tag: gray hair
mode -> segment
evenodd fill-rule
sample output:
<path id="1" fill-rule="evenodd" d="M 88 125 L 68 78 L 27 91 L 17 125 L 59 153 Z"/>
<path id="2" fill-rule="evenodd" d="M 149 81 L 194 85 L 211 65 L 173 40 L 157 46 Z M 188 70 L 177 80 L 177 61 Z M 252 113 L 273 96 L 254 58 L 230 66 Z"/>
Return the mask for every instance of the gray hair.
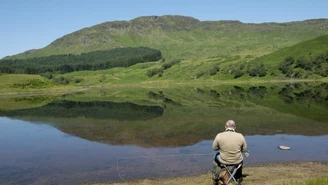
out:
<path id="1" fill-rule="evenodd" d="M 236 125 L 234 121 L 232 120 L 228 120 L 225 125 L 226 128 L 234 128 L 232 129 L 236 128 Z"/>

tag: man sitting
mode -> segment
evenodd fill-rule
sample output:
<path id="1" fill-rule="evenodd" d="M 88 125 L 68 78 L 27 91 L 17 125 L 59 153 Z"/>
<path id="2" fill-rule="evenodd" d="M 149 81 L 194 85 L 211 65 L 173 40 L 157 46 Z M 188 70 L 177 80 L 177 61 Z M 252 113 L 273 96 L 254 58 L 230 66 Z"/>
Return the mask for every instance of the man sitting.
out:
<path id="1" fill-rule="evenodd" d="M 213 145 L 213 149 L 216 151 L 220 150 L 219 151 L 215 156 L 214 160 L 216 165 L 218 165 L 214 167 L 213 174 L 214 172 L 213 181 L 214 185 L 218 185 L 218 177 L 221 170 L 219 170 L 221 164 L 228 165 L 236 165 L 241 164 L 243 163 L 243 159 L 242 152 L 244 152 L 246 156 L 248 156 L 247 149 L 247 144 L 245 139 L 243 135 L 239 133 L 235 132 L 236 128 L 236 123 L 232 120 L 228 120 L 225 125 L 225 131 L 218 134 L 217 135 L 214 140 Z M 239 168 L 235 175 L 235 178 L 241 180 L 242 176 L 242 168 L 243 167 Z"/>

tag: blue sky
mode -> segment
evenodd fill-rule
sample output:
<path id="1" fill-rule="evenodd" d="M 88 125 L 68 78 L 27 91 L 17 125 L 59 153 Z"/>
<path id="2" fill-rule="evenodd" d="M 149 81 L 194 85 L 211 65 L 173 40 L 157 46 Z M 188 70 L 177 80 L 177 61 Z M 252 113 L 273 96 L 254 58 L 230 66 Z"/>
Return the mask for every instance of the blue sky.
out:
<path id="1" fill-rule="evenodd" d="M 59 37 L 86 27 L 108 21 L 117 20 L 130 20 L 138 16 L 153 15 L 165 15 L 170 14 L 191 16 L 201 20 L 239 20 L 246 23 L 277 22 L 286 22 L 317 18 L 328 18 L 328 1 L 324 0 L 224 0 L 151 0 L 67 0 L 0 0 L 0 58 L 10 55 L 16 54 L 31 49 L 36 49 L 44 47 Z"/>

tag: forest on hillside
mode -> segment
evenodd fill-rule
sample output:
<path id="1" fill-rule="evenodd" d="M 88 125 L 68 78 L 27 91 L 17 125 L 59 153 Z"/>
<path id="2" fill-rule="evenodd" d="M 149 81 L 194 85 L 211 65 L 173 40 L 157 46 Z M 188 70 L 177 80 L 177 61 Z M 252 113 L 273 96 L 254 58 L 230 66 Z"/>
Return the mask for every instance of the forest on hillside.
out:
<path id="1" fill-rule="evenodd" d="M 135 48 L 129 47 L 127 48 L 117 48 L 105 51 L 96 51 L 87 53 L 83 53 L 79 55 L 68 54 L 62 55 L 56 55 L 45 57 L 24 59 L 4 60 L 0 60 L 0 73 L 25 74 L 37 74 L 66 73 L 75 71 L 88 70 L 98 70 L 107 69 L 115 67 L 128 67 L 135 64 L 145 62 L 156 61 L 162 58 L 161 51 L 154 49 L 146 47 L 137 47 Z"/>

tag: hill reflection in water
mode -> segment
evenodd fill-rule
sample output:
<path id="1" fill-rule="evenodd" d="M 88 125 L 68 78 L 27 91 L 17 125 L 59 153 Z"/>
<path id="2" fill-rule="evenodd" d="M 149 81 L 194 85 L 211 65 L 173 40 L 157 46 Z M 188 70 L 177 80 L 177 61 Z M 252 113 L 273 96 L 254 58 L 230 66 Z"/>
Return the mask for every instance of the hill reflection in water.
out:
<path id="1" fill-rule="evenodd" d="M 151 119 L 156 117 L 160 117 L 163 113 L 163 109 L 158 106 L 143 106 L 127 102 L 118 103 L 112 102 L 101 101 L 83 102 L 70 101 L 64 100 L 55 101 L 40 107 L 28 109 L 15 110 L 7 111 L 0 112 L 0 116 L 15 117 L 23 117 L 27 116 L 34 117 L 43 117 L 66 118 L 75 118 L 82 117 L 86 118 L 103 119 L 131 120 L 144 120 Z"/>
<path id="2" fill-rule="evenodd" d="M 136 145 L 144 147 L 175 147 L 192 145 L 204 140 L 210 140 L 223 129 L 225 121 L 229 119 L 235 119 L 238 131 L 246 135 L 264 135 L 285 134 L 308 135 L 324 135 L 328 133 L 328 93 L 328 84 L 280 84 L 251 86 L 247 85 L 239 85 L 211 87 L 189 87 L 174 89 L 137 89 L 122 91 L 115 93 L 110 90 L 96 90 L 89 92 L 59 97 L 54 101 L 39 107 L 0 111 L 0 116 L 47 123 L 66 133 L 92 141 L 107 143 L 113 145 Z M 24 98 L 20 98 L 16 102 L 25 102 Z"/>
<path id="3" fill-rule="evenodd" d="M 9 119 L 0 117 L 0 146 L 3 150 L 0 153 L 0 179 L 2 184 L 30 184 L 41 185 L 45 184 L 62 185 L 67 185 L 96 182 L 119 182 L 123 179 L 128 180 L 132 180 L 148 178 L 167 178 L 171 177 L 195 175 L 201 173 L 208 173 L 212 167 L 212 161 L 214 153 L 211 148 L 212 140 L 202 141 L 194 145 L 179 147 L 158 147 L 146 148 L 135 146 L 114 146 L 97 142 L 93 142 L 66 134 L 46 124 L 36 124 L 31 122 Z M 245 136 L 249 146 L 250 157 L 245 160 L 245 165 L 282 162 L 301 161 L 319 161 L 328 162 L 328 145 L 327 143 L 328 135 L 322 136 L 300 136 L 280 134 L 279 135 L 265 136 L 258 135 L 250 136 Z M 282 151 L 276 147 L 281 144 L 285 144 L 293 148 L 289 151 Z"/>

